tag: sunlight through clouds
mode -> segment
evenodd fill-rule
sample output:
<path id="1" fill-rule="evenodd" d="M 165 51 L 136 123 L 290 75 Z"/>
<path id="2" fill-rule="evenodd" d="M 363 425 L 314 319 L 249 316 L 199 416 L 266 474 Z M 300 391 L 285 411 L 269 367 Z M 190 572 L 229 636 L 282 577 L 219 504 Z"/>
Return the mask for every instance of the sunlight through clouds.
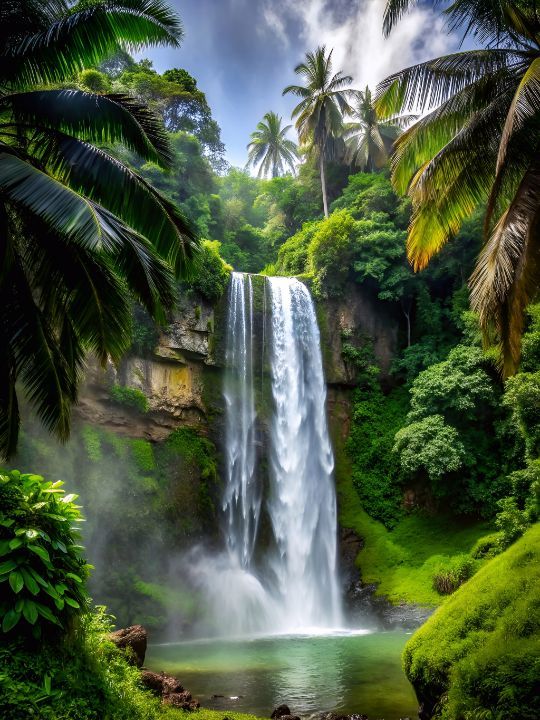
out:
<path id="1" fill-rule="evenodd" d="M 355 87 L 362 87 L 368 84 L 373 88 L 383 78 L 395 71 L 409 65 L 450 52 L 456 46 L 456 39 L 445 31 L 442 20 L 428 7 L 415 8 L 401 20 L 389 38 L 384 38 L 382 32 L 383 16 L 386 0 L 367 0 L 356 2 L 349 0 L 265 0 L 264 18 L 269 30 L 273 30 L 279 41 L 289 47 L 294 46 L 298 49 L 298 57 L 300 62 L 302 50 L 311 50 L 322 44 L 334 49 L 334 67 L 352 75 Z M 285 31 L 300 28 L 300 39 Z"/>

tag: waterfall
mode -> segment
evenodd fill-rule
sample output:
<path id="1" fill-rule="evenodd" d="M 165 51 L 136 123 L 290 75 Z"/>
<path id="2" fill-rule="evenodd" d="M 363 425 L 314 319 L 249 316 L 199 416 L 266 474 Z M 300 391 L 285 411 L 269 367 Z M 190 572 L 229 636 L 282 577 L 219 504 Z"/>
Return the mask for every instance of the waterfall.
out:
<path id="1" fill-rule="evenodd" d="M 296 279 L 269 278 L 271 305 L 271 380 L 274 405 L 270 439 L 271 485 L 269 511 L 277 547 L 271 562 L 287 623 L 294 628 L 310 626 L 337 626 L 340 621 L 340 597 L 337 579 L 336 546 L 337 517 L 335 491 L 332 474 L 334 465 L 326 418 L 326 390 L 323 372 L 319 331 L 312 299 L 306 286 Z"/>
<path id="2" fill-rule="evenodd" d="M 263 304 L 264 310 L 262 347 L 254 345 L 254 310 L 252 277 L 233 272 L 229 289 L 226 344 L 226 370 L 224 383 L 226 480 L 222 500 L 225 553 L 207 556 L 197 563 L 194 575 L 207 605 L 211 633 L 223 635 L 309 631 L 315 628 L 337 628 L 341 618 L 336 562 L 336 502 L 332 473 L 334 464 L 326 420 L 326 395 L 318 328 L 313 303 L 307 288 L 296 279 L 270 277 L 264 286 Z M 254 367 L 262 368 L 263 357 L 254 357 L 254 347 L 260 353 L 268 352 L 269 378 L 262 372 L 261 383 L 270 383 L 272 404 L 268 421 L 266 456 L 269 464 L 268 487 L 263 508 L 263 479 L 256 447 L 256 423 Z M 264 540 L 258 536 L 262 511 L 269 516 Z"/>
<path id="3" fill-rule="evenodd" d="M 229 290 L 226 347 L 226 368 L 224 388 L 226 427 L 225 425 L 226 481 L 223 499 L 223 508 L 226 519 L 226 529 L 225 536 L 228 550 L 242 568 L 249 568 L 254 550 L 261 507 L 261 489 L 255 480 L 255 413 L 253 379 L 253 290 L 251 277 L 235 272 L 232 276 Z"/>

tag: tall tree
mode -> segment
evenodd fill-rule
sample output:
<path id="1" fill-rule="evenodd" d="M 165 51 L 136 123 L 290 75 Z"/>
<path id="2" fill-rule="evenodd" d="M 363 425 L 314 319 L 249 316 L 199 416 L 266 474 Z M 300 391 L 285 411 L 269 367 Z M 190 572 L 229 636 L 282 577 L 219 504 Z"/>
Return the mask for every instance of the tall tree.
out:
<path id="1" fill-rule="evenodd" d="M 471 35 L 485 48 L 452 54 L 410 67 L 387 78 L 378 88 L 377 108 L 384 116 L 414 108 L 427 113 L 398 139 L 393 164 L 393 181 L 398 190 L 412 196 L 413 214 L 408 236 L 408 255 L 415 268 L 421 270 L 449 239 L 455 236 L 464 219 L 481 203 L 486 203 L 484 228 L 485 241 L 470 282 L 472 306 L 479 314 L 486 339 L 496 335 L 501 352 L 501 364 L 505 375 L 513 373 L 519 362 L 525 307 L 537 293 L 540 283 L 540 17 L 537 1 L 526 0 L 455 0 L 444 10 L 451 29 L 464 28 L 464 36 Z M 387 33 L 409 7 L 415 4 L 412 0 L 389 0 L 384 21 Z"/>
<path id="2" fill-rule="evenodd" d="M 121 144 L 150 160 L 167 166 L 171 157 L 164 128 L 144 106 L 124 95 L 97 95 L 83 91 L 33 88 L 66 81 L 87 67 L 94 66 L 125 43 L 135 47 L 155 43 L 180 43 L 181 27 L 177 18 L 161 0 L 111 0 L 73 5 L 66 0 L 8 0 L 0 6 L 0 337 L 0 456 L 9 456 L 16 448 L 19 425 L 18 393 L 21 388 L 47 428 L 64 440 L 69 434 L 71 404 L 75 401 L 85 355 L 91 350 L 104 363 L 108 357 L 118 360 L 131 341 L 131 297 L 137 298 L 155 318 L 162 318 L 175 299 L 175 276 L 189 270 L 196 239 L 182 213 L 137 175 L 95 145 L 104 142 Z"/>
<path id="3" fill-rule="evenodd" d="M 282 127 L 282 118 L 273 112 L 269 112 L 264 115 L 263 120 L 258 123 L 256 131 L 251 134 L 251 141 L 248 145 L 248 160 L 247 167 L 259 165 L 258 177 L 270 176 L 273 178 L 283 175 L 287 166 L 294 174 L 295 168 L 295 162 L 298 158 L 297 145 L 286 137 L 287 132 L 293 126 L 289 125 Z"/>
<path id="4" fill-rule="evenodd" d="M 292 117 L 296 119 L 296 125 L 301 143 L 314 149 L 318 153 L 324 211 L 324 215 L 328 218 L 328 206 L 325 173 L 325 160 L 334 156 L 342 138 L 343 115 L 352 112 L 348 100 L 354 92 L 346 86 L 352 82 L 352 78 L 339 71 L 333 75 L 332 64 L 332 51 L 327 52 L 325 46 L 321 46 L 314 52 L 306 53 L 306 61 L 296 66 L 295 73 L 303 79 L 305 85 L 289 85 L 283 91 L 284 95 L 290 93 L 301 98 L 300 103 L 293 110 Z"/>
<path id="5" fill-rule="evenodd" d="M 347 162 L 361 169 L 359 170 L 372 172 L 384 166 L 388 160 L 394 142 L 400 134 L 401 130 L 416 119 L 416 115 L 409 115 L 394 117 L 384 121 L 380 119 L 374 106 L 370 89 L 366 86 L 365 91 L 358 91 L 352 103 L 351 120 L 344 124 L 344 137 L 346 141 L 346 158 Z"/>

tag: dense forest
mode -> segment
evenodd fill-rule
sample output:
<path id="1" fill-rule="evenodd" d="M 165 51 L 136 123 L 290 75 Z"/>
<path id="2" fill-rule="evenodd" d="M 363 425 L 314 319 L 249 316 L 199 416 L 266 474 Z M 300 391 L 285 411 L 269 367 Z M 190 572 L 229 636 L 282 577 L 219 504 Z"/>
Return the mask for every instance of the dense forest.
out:
<path id="1" fill-rule="evenodd" d="M 213 573 L 221 550 L 231 459 L 226 381 L 234 323 L 231 273 L 249 278 L 249 300 L 241 299 L 250 330 L 253 441 L 259 466 L 249 479 L 262 485 L 259 556 L 272 546 L 273 411 L 277 401 L 264 383 L 274 382 L 272 279 L 294 278 L 307 287 L 312 298 L 326 384 L 328 424 L 333 448 L 337 527 L 332 528 L 347 613 L 343 628 L 379 615 L 415 634 L 402 640 L 404 671 L 416 694 L 421 720 L 535 720 L 540 706 L 539 519 L 540 509 L 540 303 L 538 299 L 538 76 L 540 21 L 530 2 L 452 2 L 444 10 L 448 25 L 476 47 L 413 66 L 362 90 L 334 63 L 332 49 L 321 45 L 294 68 L 298 83 L 282 90 L 296 101 L 290 121 L 269 110 L 246 140 L 246 167 L 229 166 L 219 124 L 197 79 L 180 66 L 158 72 L 149 56 L 152 45 L 180 45 L 183 31 L 177 14 L 160 0 L 110 2 L 9 0 L 0 10 L 3 47 L 0 51 L 0 327 L 5 344 L 0 352 L 0 623 L 0 714 L 6 718 L 139 720 L 193 714 L 201 720 L 248 719 L 233 709 L 200 709 L 177 680 L 174 690 L 152 687 L 155 666 L 145 671 L 110 640 L 113 629 L 141 624 L 162 643 L 197 634 L 206 597 L 198 552 Z M 388 0 L 382 30 L 388 36 L 415 3 Z M 229 585 L 211 590 L 225 606 Z M 318 708 L 352 715 L 364 709 Z M 350 563 L 342 541 L 353 538 Z"/>

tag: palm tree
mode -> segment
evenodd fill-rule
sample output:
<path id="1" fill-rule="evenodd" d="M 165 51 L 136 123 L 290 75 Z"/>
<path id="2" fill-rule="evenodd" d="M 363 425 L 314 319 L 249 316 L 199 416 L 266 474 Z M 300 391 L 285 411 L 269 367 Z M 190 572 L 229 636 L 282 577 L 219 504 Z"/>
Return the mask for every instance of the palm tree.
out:
<path id="1" fill-rule="evenodd" d="M 295 173 L 295 162 L 298 158 L 297 146 L 294 142 L 286 138 L 286 134 L 292 125 L 281 127 L 282 118 L 273 112 L 269 112 L 264 115 L 263 120 L 258 123 L 256 131 L 251 134 L 251 141 L 248 145 L 248 162 L 246 167 L 259 165 L 258 178 L 270 174 L 273 178 L 283 174 L 286 165 Z"/>
<path id="2" fill-rule="evenodd" d="M 196 239 L 183 215 L 140 177 L 95 145 L 105 143 L 120 143 L 147 159 L 167 166 L 171 158 L 164 129 L 145 107 L 124 95 L 97 95 L 77 90 L 35 89 L 74 77 L 86 67 L 95 65 L 126 43 L 135 48 L 150 43 L 178 43 L 182 33 L 178 20 L 161 0 L 125 0 L 72 4 L 66 0 L 4 0 L 0 9 L 0 292 L 0 456 L 8 457 L 16 448 L 19 425 L 18 393 L 21 388 L 47 428 L 64 441 L 69 433 L 71 404 L 75 401 L 85 355 L 93 351 L 102 362 L 118 359 L 129 345 L 131 330 L 131 297 L 135 297 L 158 320 L 175 301 L 175 275 L 189 270 Z"/>
<path id="3" fill-rule="evenodd" d="M 408 255 L 414 267 L 420 270 L 457 233 L 463 220 L 481 203 L 486 203 L 484 244 L 470 282 L 472 307 L 478 312 L 486 339 L 497 333 L 503 373 L 507 375 L 515 371 L 519 362 L 525 307 L 537 293 L 540 282 L 539 244 L 540 238 L 540 15 L 531 2 L 479 0 L 456 0 L 445 11 L 451 28 L 465 27 L 464 35 L 471 34 L 486 47 L 479 49 L 459 52 L 410 67 L 387 78 L 378 88 L 377 110 L 387 116 L 405 109 L 430 110 L 397 140 L 392 174 L 395 187 L 402 192 L 408 192 L 413 201 L 413 213 L 408 235 Z M 391 0 L 386 8 L 385 29 L 387 33 L 412 3 L 408 0 Z"/>
<path id="4" fill-rule="evenodd" d="M 328 207 L 325 174 L 325 160 L 335 155 L 342 134 L 343 116 L 351 111 L 348 99 L 354 92 L 350 89 L 344 87 L 352 82 L 352 78 L 339 72 L 332 74 L 332 51 L 327 53 L 324 45 L 312 53 L 306 53 L 306 61 L 296 66 L 295 73 L 303 78 L 305 85 L 290 85 L 283 90 L 283 94 L 291 93 L 301 98 L 300 103 L 293 110 L 292 117 L 296 119 L 296 125 L 301 143 L 315 149 L 318 155 L 325 217 L 328 217 Z"/>
<path id="5" fill-rule="evenodd" d="M 346 140 L 346 161 L 352 165 L 358 166 L 362 171 L 374 172 L 384 166 L 388 160 L 394 142 L 401 132 L 402 128 L 408 125 L 416 119 L 416 115 L 410 115 L 395 117 L 382 121 L 378 116 L 374 106 L 370 89 L 366 86 L 365 91 L 357 91 L 350 115 L 353 120 L 344 124 L 344 136 Z"/>

